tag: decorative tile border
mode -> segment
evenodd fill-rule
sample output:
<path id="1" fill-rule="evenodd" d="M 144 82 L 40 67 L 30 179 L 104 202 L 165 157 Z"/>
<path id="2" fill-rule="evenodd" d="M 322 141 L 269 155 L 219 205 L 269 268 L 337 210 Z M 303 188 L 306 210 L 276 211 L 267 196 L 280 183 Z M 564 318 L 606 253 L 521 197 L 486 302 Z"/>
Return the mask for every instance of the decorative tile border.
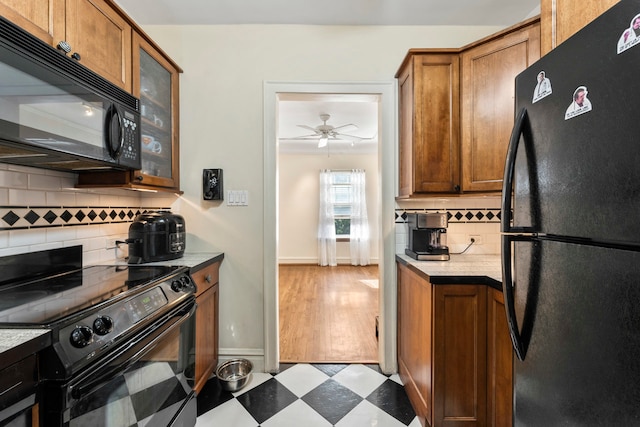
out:
<path id="1" fill-rule="evenodd" d="M 460 209 L 453 209 L 449 210 L 435 209 L 395 209 L 395 223 L 406 223 L 408 213 L 427 213 L 446 212 L 448 215 L 448 219 L 449 223 L 499 223 L 501 219 L 501 208 L 465 208 Z"/>
<path id="2" fill-rule="evenodd" d="M 0 206 L 0 231 L 7 230 L 46 228 L 69 226 L 90 225 L 132 222 L 138 214 L 153 210 L 170 210 L 165 207 L 125 207 L 103 206 L 94 207 L 80 206 L 71 207 L 21 206 Z"/>

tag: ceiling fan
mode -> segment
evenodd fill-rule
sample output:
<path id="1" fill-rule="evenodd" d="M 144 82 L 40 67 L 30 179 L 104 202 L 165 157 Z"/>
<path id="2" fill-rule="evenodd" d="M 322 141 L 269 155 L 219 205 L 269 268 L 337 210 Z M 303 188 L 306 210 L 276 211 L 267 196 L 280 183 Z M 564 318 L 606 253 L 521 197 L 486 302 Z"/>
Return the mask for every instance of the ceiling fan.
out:
<path id="1" fill-rule="evenodd" d="M 323 124 L 313 127 L 306 125 L 297 125 L 297 126 L 311 131 L 314 133 L 288 138 L 280 138 L 283 140 L 318 140 L 318 149 L 327 146 L 329 140 L 344 140 L 353 142 L 356 141 L 371 139 L 371 138 L 360 137 L 355 135 L 345 134 L 340 131 L 353 128 L 353 130 L 359 128 L 354 124 L 346 124 L 335 127 L 326 123 L 330 118 L 330 114 L 323 113 L 319 115 L 323 123 Z"/>

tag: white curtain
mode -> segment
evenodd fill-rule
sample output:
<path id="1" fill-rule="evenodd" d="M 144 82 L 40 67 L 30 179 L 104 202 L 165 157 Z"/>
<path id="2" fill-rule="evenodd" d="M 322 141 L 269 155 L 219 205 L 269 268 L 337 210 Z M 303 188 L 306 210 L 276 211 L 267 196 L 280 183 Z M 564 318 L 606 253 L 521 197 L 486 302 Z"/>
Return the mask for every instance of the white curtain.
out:
<path id="1" fill-rule="evenodd" d="M 337 266 L 336 255 L 336 239 L 333 204 L 331 170 L 320 170 L 320 189 L 319 212 L 318 235 L 318 263 L 322 266 Z"/>
<path id="2" fill-rule="evenodd" d="M 352 265 L 368 265 L 370 262 L 370 233 L 366 202 L 366 187 L 365 170 L 352 170 L 351 176 L 352 194 L 352 200 L 350 224 L 350 252 Z"/>

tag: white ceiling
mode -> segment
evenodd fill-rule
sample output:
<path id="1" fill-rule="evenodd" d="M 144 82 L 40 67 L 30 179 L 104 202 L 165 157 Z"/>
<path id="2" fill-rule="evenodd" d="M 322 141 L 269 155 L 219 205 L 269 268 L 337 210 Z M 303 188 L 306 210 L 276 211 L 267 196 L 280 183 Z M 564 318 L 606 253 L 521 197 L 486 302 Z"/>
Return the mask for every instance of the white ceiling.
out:
<path id="1" fill-rule="evenodd" d="M 507 27 L 539 13 L 539 0 L 325 0 L 321 2 L 309 0 L 114 0 L 140 25 L 212 25 L 235 24 L 366 25 L 486 25 Z M 377 100 L 355 95 L 292 95 L 280 99 L 278 111 L 278 133 L 280 138 L 289 138 L 312 133 L 297 125 L 306 125 L 314 128 L 322 123 L 319 116 L 324 113 L 332 115 L 327 124 L 336 127 L 346 124 L 356 124 L 357 129 L 350 128 L 347 133 L 369 139 L 352 144 L 351 141 L 330 141 L 328 148 L 318 149 L 315 141 L 280 141 L 280 152 L 327 154 L 373 152 L 377 149 L 377 125 L 378 121 Z"/>
<path id="2" fill-rule="evenodd" d="M 203 24 L 282 24 L 325 25 L 483 25 L 509 26 L 539 12 L 539 0 L 325 0 L 321 1 L 307 0 L 114 0 L 141 25 L 154 24 L 173 24 L 180 25 Z"/>
<path id="3" fill-rule="evenodd" d="M 336 94 L 280 94 L 278 105 L 278 127 L 279 149 L 280 153 L 302 153 L 326 155 L 334 154 L 373 153 L 377 152 L 378 138 L 378 96 L 372 95 Z M 281 138 L 292 138 L 313 134 L 313 132 L 298 125 L 305 125 L 313 128 L 323 124 L 320 114 L 330 114 L 326 124 L 335 127 L 351 124 L 356 126 L 344 127 L 344 134 L 364 138 L 364 140 L 345 137 L 341 140 L 329 140 L 328 146 L 324 148 L 318 148 L 318 139 L 290 140 Z"/>

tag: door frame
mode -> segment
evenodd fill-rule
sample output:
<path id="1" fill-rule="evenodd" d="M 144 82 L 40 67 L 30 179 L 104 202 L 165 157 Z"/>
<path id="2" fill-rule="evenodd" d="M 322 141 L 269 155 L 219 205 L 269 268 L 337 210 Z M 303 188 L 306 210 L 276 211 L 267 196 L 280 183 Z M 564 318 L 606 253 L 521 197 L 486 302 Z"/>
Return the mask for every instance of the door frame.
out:
<path id="1" fill-rule="evenodd" d="M 278 98 L 280 93 L 369 94 L 379 95 L 378 146 L 379 202 L 379 268 L 380 280 L 378 352 L 380 368 L 386 374 L 397 373 L 397 293 L 395 259 L 395 201 L 397 186 L 397 84 L 395 80 L 378 82 L 289 82 L 265 81 L 263 87 L 264 175 L 263 179 L 264 195 L 263 275 L 264 279 L 264 372 L 275 372 L 279 371 L 278 268 L 278 173 L 277 112 Z"/>

